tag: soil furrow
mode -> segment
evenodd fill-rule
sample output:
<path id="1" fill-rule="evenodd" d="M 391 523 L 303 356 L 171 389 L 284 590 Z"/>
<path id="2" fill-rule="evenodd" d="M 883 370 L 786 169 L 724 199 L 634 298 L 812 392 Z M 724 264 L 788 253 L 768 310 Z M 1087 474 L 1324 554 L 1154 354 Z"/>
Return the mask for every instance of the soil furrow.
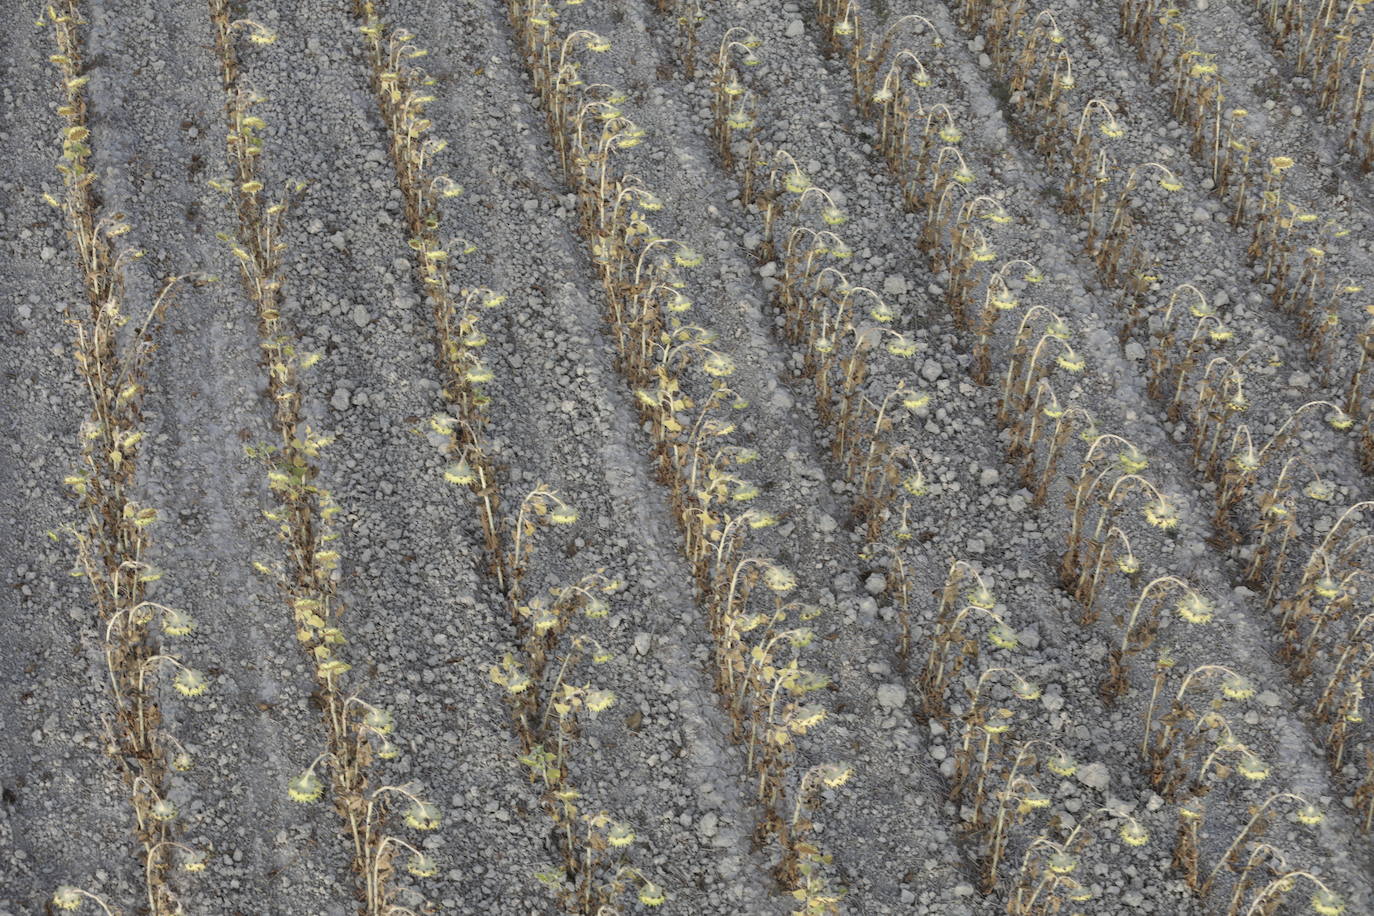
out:
<path id="1" fill-rule="evenodd" d="M 0 514 L 10 527 L 3 544 L 4 596 L 0 603 L 0 641 L 7 649 L 3 680 L 5 739 L 0 748 L 0 845 L 9 851 L 0 867 L 0 912 L 38 912 L 60 883 L 98 886 L 120 899 L 130 899 L 142 883 L 132 857 L 111 854 L 128 844 L 128 809 L 117 772 L 106 755 L 100 717 L 108 705 L 103 656 L 88 624 L 89 586 L 68 575 L 76 560 L 66 541 L 53 542 L 46 534 L 73 522 L 75 509 L 61 478 L 78 467 L 78 429 L 87 409 L 86 394 L 71 366 L 72 334 L 63 310 L 84 300 L 61 214 L 42 200 L 41 189 L 55 190 L 61 183 L 52 166 L 60 154 L 62 120 L 56 115 L 50 35 L 44 30 L 19 28 L 0 68 L 5 104 L 28 115 L 8 120 L 0 134 L 0 152 L 8 166 L 0 183 L 0 242 L 5 268 L 0 277 L 0 390 L 5 391 L 7 444 L 0 462 Z M 84 844 L 72 845 L 71 836 L 86 837 Z"/>

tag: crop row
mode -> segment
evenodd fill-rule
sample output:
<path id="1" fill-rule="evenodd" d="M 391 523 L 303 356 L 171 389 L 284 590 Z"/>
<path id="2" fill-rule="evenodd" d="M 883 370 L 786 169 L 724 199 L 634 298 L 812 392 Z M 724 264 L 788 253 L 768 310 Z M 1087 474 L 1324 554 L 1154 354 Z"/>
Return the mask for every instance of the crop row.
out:
<path id="1" fill-rule="evenodd" d="M 375 4 L 362 1 L 354 6 L 371 70 L 372 83 L 387 130 L 397 183 L 401 190 L 414 272 L 431 307 L 442 392 L 449 411 L 430 420 L 431 431 L 445 443 L 450 461 L 442 474 L 449 483 L 470 490 L 484 534 L 489 572 L 505 597 L 514 648 L 490 665 L 490 678 L 506 692 L 519 749 L 516 756 L 535 783 L 561 857 L 559 867 L 536 875 L 553 889 L 566 911 L 591 914 L 605 909 L 630 888 L 646 906 L 662 904 L 665 891 L 631 863 L 629 848 L 636 838 L 634 828 L 603 810 L 589 810 L 577 785 L 575 748 L 586 727 L 585 720 L 611 707 L 617 699 L 611 691 L 594 685 L 584 669 L 610 661 L 614 656 L 578 620 L 599 621 L 610 613 L 608 597 L 623 590 L 626 584 L 600 568 L 571 582 L 549 585 L 543 595 L 530 588 L 542 529 L 576 524 L 579 512 L 543 482 L 524 494 L 511 517 L 499 515 L 501 478 L 484 435 L 490 398 L 483 390 L 495 377 L 480 356 L 488 340 L 480 325 L 481 312 L 499 307 L 506 297 L 487 286 L 455 288 L 455 268 L 478 250 L 481 240 L 446 241 L 438 201 L 462 195 L 463 188 L 446 175 L 434 174 L 433 165 L 448 144 L 433 135 L 431 120 L 424 114 L 433 80 L 422 68 L 427 52 L 414 44 L 415 36 L 404 28 L 387 26 Z"/>
<path id="2" fill-rule="evenodd" d="M 172 772 L 190 769 L 194 761 L 170 729 L 158 686 L 164 672 L 172 671 L 171 685 L 184 696 L 200 695 L 210 686 L 205 674 L 184 664 L 163 638 L 187 636 L 196 626 L 188 613 L 153 601 L 149 591 L 164 574 L 146 559 L 158 510 L 134 501 L 144 434 L 140 404 L 160 325 L 178 284 L 193 278 L 189 275 L 166 280 L 154 301 L 130 306 L 125 300 L 124 266 L 143 252 L 115 243 L 132 229 L 121 214 L 99 213 L 97 178 L 89 166 L 92 136 L 87 124 L 86 87 L 90 78 L 83 60 L 81 7 L 72 0 L 50 6 L 37 24 L 51 27 L 55 49 L 50 58 L 60 72 L 64 97 L 58 111 L 65 121 L 59 165 L 64 194 L 47 200 L 64 214 L 88 302 L 67 311 L 76 338 L 72 356 L 91 403 L 81 428 L 82 466 L 64 479 L 76 495 L 81 520 L 67 529 L 75 543 L 79 575 L 90 583 L 93 615 L 91 626 L 103 648 L 111 705 L 104 736 L 109 756 L 118 762 L 134 815 L 134 828 L 148 909 L 155 914 L 177 912 L 180 897 L 167 878 L 174 861 L 183 871 L 203 870 L 206 854 L 182 842 L 178 806 L 170 797 Z M 110 906 L 98 892 L 65 884 L 54 891 L 52 905 L 73 910 L 89 899 L 110 913 Z M 134 320 L 133 332 L 121 330 Z"/>

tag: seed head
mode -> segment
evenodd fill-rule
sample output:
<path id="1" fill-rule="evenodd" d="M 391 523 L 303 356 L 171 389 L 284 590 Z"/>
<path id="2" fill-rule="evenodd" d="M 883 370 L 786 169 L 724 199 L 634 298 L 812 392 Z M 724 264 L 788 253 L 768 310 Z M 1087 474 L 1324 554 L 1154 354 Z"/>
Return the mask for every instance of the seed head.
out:
<path id="1" fill-rule="evenodd" d="M 927 491 L 926 481 L 922 472 L 916 471 L 902 480 L 902 486 L 910 495 L 918 497 L 924 495 Z"/>
<path id="2" fill-rule="evenodd" d="M 1334 578 L 1329 575 L 1323 575 L 1315 582 L 1313 587 L 1316 594 L 1328 600 L 1336 597 L 1341 594 L 1342 590 L 1339 583 Z"/>
<path id="3" fill-rule="evenodd" d="M 1138 474 L 1148 466 L 1148 459 L 1133 443 L 1117 454 L 1118 465 L 1125 474 Z"/>
<path id="4" fill-rule="evenodd" d="M 1237 771 L 1246 779 L 1252 781 L 1260 781 L 1268 777 L 1271 771 L 1267 764 L 1252 754 L 1245 754 L 1237 764 Z"/>
<path id="5" fill-rule="evenodd" d="M 425 801 L 416 801 L 407 809 L 404 818 L 406 824 L 417 830 L 433 830 L 439 826 L 441 818 L 437 807 Z"/>
<path id="6" fill-rule="evenodd" d="M 193 873 L 203 871 L 207 868 L 208 857 L 203 851 L 178 848 L 178 861 L 182 870 Z"/>
<path id="7" fill-rule="evenodd" d="M 1312 909 L 1322 916 L 1338 916 L 1345 911 L 1346 906 L 1343 900 L 1332 891 L 1322 888 L 1315 893 L 1311 901 Z"/>
<path id="8" fill-rule="evenodd" d="M 771 565 L 764 571 L 764 583 L 769 590 L 781 594 L 792 590 L 797 584 L 795 576 L 787 569 L 778 565 Z"/>
<path id="9" fill-rule="evenodd" d="M 617 822 L 613 822 L 608 830 L 607 841 L 612 847 L 623 847 L 627 846 L 633 842 L 635 838 L 635 834 L 629 826 L 623 823 Z"/>
<path id="10" fill-rule="evenodd" d="M 753 126 L 755 122 L 752 116 L 746 111 L 742 109 L 734 109 L 728 116 L 726 120 L 727 126 L 732 130 L 747 130 Z"/>
<path id="11" fill-rule="evenodd" d="M 1223 680 L 1220 688 L 1223 695 L 1227 698 L 1233 700 L 1245 700 L 1255 695 L 1256 690 L 1253 684 L 1247 679 L 1238 675 L 1229 675 Z"/>
<path id="12" fill-rule="evenodd" d="M 1175 528 L 1179 521 L 1176 509 L 1171 502 L 1162 497 L 1148 504 L 1144 510 L 1145 518 L 1149 524 L 1162 530 L 1169 530 Z"/>
<path id="13" fill-rule="evenodd" d="M 988 632 L 988 638 L 991 643 L 998 648 L 1009 651 L 1017 648 L 1019 644 L 1016 634 L 1006 623 L 998 623 Z"/>
<path id="14" fill-rule="evenodd" d="M 1014 714 L 1010 709 L 1004 708 L 999 708 L 993 711 L 993 718 L 983 724 L 983 728 L 986 733 L 993 735 L 999 735 L 1007 732 L 1010 728 L 1010 722 Z"/>
<path id="15" fill-rule="evenodd" d="M 901 334 L 894 337 L 890 338 L 886 348 L 891 355 L 899 357 L 908 357 L 913 356 L 916 352 L 916 347 L 914 342 L 905 335 Z"/>
<path id="16" fill-rule="evenodd" d="M 1298 810 L 1295 814 L 1296 819 L 1302 824 L 1311 826 L 1321 823 L 1324 818 L 1324 813 L 1314 805 L 1309 803 Z"/>
<path id="17" fill-rule="evenodd" d="M 1328 501 L 1334 497 L 1334 487 L 1330 484 L 1323 480 L 1319 479 L 1309 482 L 1304 488 L 1304 493 L 1310 498 L 1319 501 Z"/>
<path id="18" fill-rule="evenodd" d="M 552 524 L 561 525 L 569 525 L 575 523 L 578 519 L 578 512 L 572 507 L 565 504 L 560 504 L 550 511 L 549 516 L 549 520 Z"/>
<path id="19" fill-rule="evenodd" d="M 1210 622 L 1214 616 L 1214 609 L 1208 600 L 1195 592 L 1191 592 L 1179 602 L 1177 609 L 1179 616 L 1189 623 L 1198 624 L 1204 624 Z"/>
<path id="20" fill-rule="evenodd" d="M 478 480 L 465 456 L 458 464 L 451 464 L 444 468 L 444 479 L 450 483 L 459 483 L 459 485 L 466 486 Z"/>
<path id="21" fill-rule="evenodd" d="M 1325 415 L 1326 422 L 1335 429 L 1339 431 L 1343 431 L 1349 429 L 1353 424 L 1353 419 L 1347 412 L 1340 408 L 1336 407 Z"/>
<path id="22" fill-rule="evenodd" d="M 1139 824 L 1133 820 L 1128 820 L 1120 829 L 1119 834 L 1123 841 L 1131 846 L 1141 846 L 1148 842 L 1149 838 L 1148 832 Z"/>
<path id="23" fill-rule="evenodd" d="M 51 899 L 52 905 L 59 909 L 71 911 L 79 909 L 83 901 L 83 896 L 80 890 L 72 886 L 62 885 L 57 888 Z"/>
<path id="24" fill-rule="evenodd" d="M 965 600 L 973 606 L 984 609 L 990 609 L 994 607 L 996 603 L 995 595 L 985 584 L 980 584 L 970 591 Z"/>
<path id="25" fill-rule="evenodd" d="M 303 803 L 314 802 L 320 798 L 324 788 L 322 780 L 317 776 L 312 768 L 302 772 L 288 783 L 288 795 L 292 800 Z"/>
<path id="26" fill-rule="evenodd" d="M 731 375 L 735 370 L 735 364 L 729 356 L 718 352 L 712 352 L 704 361 L 702 365 L 703 371 L 714 377 L 725 377 Z"/>
<path id="27" fill-rule="evenodd" d="M 196 626 L 192 617 L 184 611 L 177 609 L 169 609 L 163 616 L 161 621 L 163 632 L 170 636 L 185 636 L 192 632 Z"/>
<path id="28" fill-rule="evenodd" d="M 1051 855 L 1047 861 L 1047 866 L 1051 872 L 1057 875 L 1068 875 L 1076 869 L 1078 861 L 1074 856 L 1064 852 L 1056 852 Z"/>
<path id="29" fill-rule="evenodd" d="M 811 728 L 823 721 L 826 715 L 826 710 L 822 707 L 814 705 L 803 705 L 797 707 L 788 718 L 787 723 L 789 729 L 794 733 L 799 735 L 804 734 Z"/>
<path id="30" fill-rule="evenodd" d="M 602 689 L 593 689 L 588 692 L 586 698 L 586 704 L 588 709 L 593 712 L 601 712 L 613 705 L 616 699 L 615 695 L 610 691 Z"/>
<path id="31" fill-rule="evenodd" d="M 1056 362 L 1060 367 L 1069 372 L 1073 373 L 1077 373 L 1081 371 L 1085 368 L 1085 362 L 1080 355 L 1071 349 L 1066 349 L 1066 351 L 1057 357 Z"/>
<path id="32" fill-rule="evenodd" d="M 150 813 L 155 820 L 166 822 L 175 819 L 178 812 L 175 804 L 167 799 L 157 799 L 150 808 Z"/>
<path id="33" fill-rule="evenodd" d="M 666 900 L 666 896 L 662 888 L 652 882 L 646 881 L 640 888 L 638 894 L 638 898 L 641 903 L 647 906 L 659 906 Z"/>
<path id="34" fill-rule="evenodd" d="M 821 765 L 818 774 L 823 784 L 830 788 L 838 788 L 848 781 L 853 773 L 852 767 L 844 763 L 830 763 Z"/>
<path id="35" fill-rule="evenodd" d="M 409 858 L 406 868 L 409 873 L 417 877 L 425 878 L 434 876 L 438 870 L 435 860 L 430 856 L 424 853 L 416 853 Z"/>
<path id="36" fill-rule="evenodd" d="M 804 192 L 812 186 L 810 178 L 798 170 L 794 170 L 788 174 L 784 182 L 785 188 L 790 192 L 796 194 L 800 194 Z"/>
<path id="37" fill-rule="evenodd" d="M 188 697 L 203 694 L 208 688 L 208 681 L 202 673 L 196 670 L 182 667 L 178 672 L 173 681 L 173 685 L 177 691 Z"/>
<path id="38" fill-rule="evenodd" d="M 947 144 L 958 144 L 962 139 L 963 133 L 958 127 L 948 124 L 940 129 L 939 134 L 941 141 Z"/>
<path id="39" fill-rule="evenodd" d="M 1056 752 L 1046 760 L 1046 766 L 1053 774 L 1063 777 L 1073 776 L 1077 769 L 1077 762 L 1067 754 Z"/>

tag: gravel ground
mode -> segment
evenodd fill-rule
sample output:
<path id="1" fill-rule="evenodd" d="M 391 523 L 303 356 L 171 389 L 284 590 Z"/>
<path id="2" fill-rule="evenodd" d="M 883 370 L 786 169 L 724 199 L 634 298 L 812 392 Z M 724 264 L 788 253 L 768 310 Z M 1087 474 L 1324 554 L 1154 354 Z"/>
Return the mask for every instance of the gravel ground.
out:
<path id="1" fill-rule="evenodd" d="M 1147 826 L 1150 845 L 1132 850 L 1107 833 L 1086 857 L 1087 913 L 1220 913 L 1218 897 L 1198 901 L 1169 864 L 1178 809 L 1153 791 L 1137 750 L 1154 652 L 1170 648 L 1183 671 L 1208 662 L 1242 670 L 1260 692 L 1226 711 L 1240 738 L 1274 769 L 1259 787 L 1228 781 L 1213 793 L 1202 862 L 1212 864 L 1255 806 L 1276 791 L 1300 792 L 1327 813 L 1316 828 L 1279 817 L 1266 837 L 1341 891 L 1351 913 L 1374 912 L 1374 849 L 1352 810 L 1357 772 L 1331 773 L 1311 711 L 1321 685 L 1292 680 L 1279 660 L 1275 615 L 1243 578 L 1249 546 L 1210 542 L 1214 486 L 1191 462 L 1190 428 L 1145 392 L 1143 334 L 1120 342 L 1116 292 L 1082 251 L 1085 226 L 1055 205 L 1067 164 L 1043 159 L 984 52 L 985 36 L 958 23 L 958 3 L 924 4 L 947 46 L 920 51 L 934 80 L 927 101 L 949 104 L 976 184 L 1014 218 L 994 235 L 999 259 L 1032 259 L 1048 282 L 1023 294 L 1064 316 L 1087 370 L 1053 375 L 1057 392 L 1149 455 L 1148 479 L 1179 503 L 1183 522 L 1172 534 L 1129 523 L 1145 577 L 1183 575 L 1217 604 L 1205 634 L 1167 619 L 1118 703 L 1105 706 L 1097 689 L 1120 631 L 1109 615 L 1085 628 L 1056 574 L 1068 529 L 1062 482 L 1038 508 L 1006 455 L 994 388 L 973 383 L 969 343 L 951 322 L 939 275 L 912 242 L 921 231 L 854 104 L 847 70 L 825 52 L 812 5 L 737 0 L 713 8 L 700 33 L 707 58 L 731 25 L 757 33 L 762 63 L 748 71 L 765 148 L 786 150 L 847 211 L 848 279 L 882 293 L 919 349 L 914 358 L 877 357 L 868 390 L 882 395 L 900 380 L 933 396 L 899 427 L 930 484 L 909 517 L 917 538 L 905 545 L 917 658 L 923 657 L 946 569 L 958 558 L 977 566 L 1021 643 L 1015 652 L 984 651 L 950 692 L 957 713 L 978 669 L 1009 664 L 1043 689 L 1017 708 L 1016 737 L 1056 740 L 1080 762 L 1075 775 L 1043 784 L 1061 825 L 1104 805 Z M 486 671 L 517 639 L 500 590 L 487 570 L 474 500 L 441 478 L 446 459 L 427 422 L 445 410 L 429 309 L 412 270 L 402 203 L 352 9 L 342 2 L 243 5 L 280 40 L 242 51 L 242 80 L 265 96 L 264 183 L 309 182 L 287 219 L 283 305 L 304 349 L 324 356 L 304 377 L 307 421 L 338 438 L 321 454 L 321 482 L 341 504 L 342 597 L 357 690 L 396 713 L 399 759 L 380 765 L 378 780 L 416 785 L 445 815 L 423 844 L 441 866 L 433 878 L 401 878 L 397 902 L 421 912 L 532 914 L 557 911 L 535 874 L 555 864 L 548 819 L 521 763 L 506 704 Z M 502 2 L 388 0 L 383 13 L 429 51 L 434 133 L 448 141 L 435 166 L 466 189 L 443 207 L 442 232 L 476 246 L 453 270 L 457 285 L 500 290 L 508 301 L 486 314 L 490 442 L 506 510 L 543 482 L 579 509 L 578 525 L 539 532 L 529 591 L 539 592 L 601 569 L 626 583 L 587 631 L 615 655 L 586 675 L 618 702 L 589 721 L 571 766 L 586 809 L 605 809 L 637 831 L 629 859 L 668 890 L 665 914 L 784 914 L 792 908 L 770 877 L 773 852 L 753 847 L 753 780 L 712 684 L 711 641 L 633 395 L 617 368 L 599 281 Z M 189 839 L 212 853 L 207 872 L 174 879 L 189 913 L 343 914 L 355 911 L 346 837 L 328 806 L 289 803 L 284 784 L 321 751 L 325 732 L 286 608 L 251 564 L 277 555 L 265 476 L 242 447 L 272 435 L 253 309 L 218 233 L 233 231 L 233 209 L 206 181 L 226 174 L 223 99 L 208 12 L 199 4 L 87 4 L 92 140 L 103 212 L 125 212 L 145 256 L 128 268 L 128 302 L 148 302 L 166 275 L 204 269 L 221 281 L 177 296 L 150 372 L 140 487 L 161 512 L 152 559 L 167 571 L 153 598 L 189 611 L 200 625 L 177 649 L 213 677 L 206 696 L 162 699 L 168 725 L 198 760 L 172 783 Z M 849 481 L 773 301 L 781 265 L 758 261 L 760 218 L 711 148 L 709 80 L 682 76 L 672 22 L 645 0 L 561 8 L 559 30 L 595 29 L 613 50 L 585 59 L 583 78 L 625 89 L 624 110 L 648 136 L 615 160 L 664 199 L 653 226 L 706 256 L 688 275 L 693 321 L 715 333 L 738 367 L 729 384 L 750 402 L 731 441 L 759 450 L 748 476 L 784 524 L 751 536 L 749 550 L 794 570 L 800 596 L 825 608 L 802 662 L 829 675 L 826 721 L 802 740 L 798 768 L 844 759 L 856 775 L 824 796 L 817 835 L 849 913 L 1005 913 L 1010 882 L 983 896 L 962 809 L 947 800 L 958 737 L 919 715 L 919 684 L 898 665 L 895 572 L 885 554 L 868 554 Z M 126 791 L 99 735 L 108 704 L 98 628 L 68 545 L 45 536 L 76 518 L 61 478 L 75 463 L 86 398 L 72 369 L 63 306 L 85 301 L 61 219 L 36 192 L 57 188 L 58 96 L 47 32 L 23 28 L 0 64 L 0 149 L 11 166 L 0 180 L 0 324 L 9 442 L 0 465 L 7 598 L 0 614 L 6 738 L 0 742 L 0 913 L 41 913 L 56 884 L 79 884 L 138 914 L 142 889 Z M 1074 99 L 1108 99 L 1127 132 L 1109 148 L 1118 163 L 1165 163 L 1185 187 L 1136 195 L 1137 241 L 1160 258 L 1158 300 L 1183 281 L 1202 288 L 1235 333 L 1232 352 L 1263 342 L 1283 361 L 1246 374 L 1251 430 L 1272 432 L 1306 400 L 1341 395 L 1356 353 L 1352 335 L 1329 367 L 1316 363 L 1247 256 L 1248 228 L 1233 226 L 1159 85 L 1118 32 L 1117 5 L 1069 1 L 1056 8 L 1078 82 Z M 1296 158 L 1288 192 L 1353 231 L 1330 246 L 1331 272 L 1374 290 L 1370 183 L 1340 151 L 1341 130 L 1314 112 L 1315 94 L 1276 53 L 1249 3 L 1188 2 L 1181 17 L 1224 67 L 1229 103 L 1248 108 L 1262 154 Z M 1336 488 L 1333 502 L 1300 515 L 1306 545 L 1369 491 L 1351 434 L 1305 424 L 1297 446 Z M 1128 605 L 1136 589 L 1116 576 L 1099 600 L 1109 610 Z M 863 3 L 868 30 L 917 9 Z M 1014 330 L 1004 318 L 993 345 L 993 366 L 1005 365 Z M 1017 829 L 1013 851 L 1050 825 L 1045 815 Z M 1355 328 L 1366 300 L 1352 296 L 1342 317 Z"/>

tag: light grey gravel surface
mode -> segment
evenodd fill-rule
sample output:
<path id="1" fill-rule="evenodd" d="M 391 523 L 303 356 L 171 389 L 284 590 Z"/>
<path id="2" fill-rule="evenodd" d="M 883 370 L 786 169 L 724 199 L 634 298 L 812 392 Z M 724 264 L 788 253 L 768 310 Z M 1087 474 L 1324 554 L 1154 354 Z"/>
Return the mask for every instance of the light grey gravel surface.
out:
<path id="1" fill-rule="evenodd" d="M 309 182 L 287 219 L 284 305 L 303 347 L 324 357 L 304 378 L 308 422 L 338 438 L 321 456 L 321 483 L 337 497 L 348 651 L 362 697 L 395 712 L 400 759 L 379 765 L 376 780 L 419 787 L 444 813 L 442 828 L 419 838 L 441 865 L 435 878 L 400 878 L 397 902 L 421 912 L 543 914 L 555 907 L 534 875 L 555 865 L 546 816 L 522 765 L 501 692 L 486 674 L 516 633 L 486 565 L 471 494 L 446 482 L 428 418 L 444 412 L 430 315 L 411 267 L 401 202 L 350 3 L 252 3 L 239 10 L 280 34 L 275 45 L 243 48 L 242 81 L 266 96 L 265 183 Z M 386 19 L 414 31 L 436 81 L 428 114 L 449 145 L 435 165 L 466 189 L 444 205 L 442 233 L 477 247 L 453 271 L 459 286 L 490 286 L 509 298 L 483 317 L 492 382 L 489 431 L 506 510 L 543 482 L 579 509 L 578 525 L 540 532 L 530 589 L 557 587 L 600 568 L 625 582 L 606 618 L 585 625 L 616 657 L 586 673 L 618 702 L 588 723 L 571 767 L 588 809 L 606 809 L 637 832 L 630 860 L 666 887 L 669 914 L 785 914 L 792 908 L 770 879 L 773 852 L 752 847 L 753 782 L 712 684 L 710 640 L 631 392 L 617 370 L 597 276 L 500 0 L 388 1 Z M 250 564 L 276 555 L 265 477 L 242 447 L 270 436 L 253 310 L 218 233 L 232 231 L 233 211 L 206 181 L 226 174 L 222 93 L 204 6 L 97 1 L 88 5 L 94 159 L 104 212 L 124 211 L 145 257 L 129 269 L 129 303 L 145 303 L 166 275 L 204 269 L 221 281 L 178 296 L 150 374 L 141 490 L 163 513 L 154 531 L 159 600 L 191 611 L 201 626 L 176 647 L 213 676 L 205 697 L 166 697 L 168 724 L 199 760 L 173 783 L 190 839 L 212 851 L 208 871 L 174 879 L 190 913 L 317 915 L 355 912 L 345 835 L 328 806 L 290 803 L 284 784 L 321 750 L 323 726 L 286 608 Z M 867 554 L 853 494 L 772 300 L 780 267 L 757 261 L 760 220 L 711 149 L 708 80 L 682 77 L 673 24 L 644 0 L 565 7 L 559 28 L 594 28 L 613 50 L 586 60 L 584 78 L 618 86 L 647 141 L 616 160 L 665 200 L 654 227 L 705 254 L 688 278 L 694 321 L 713 331 L 739 367 L 729 383 L 750 402 L 732 439 L 762 453 L 747 472 L 784 523 L 749 542 L 798 574 L 798 596 L 825 608 L 804 662 L 830 675 L 826 721 L 803 739 L 799 767 L 846 759 L 855 778 L 826 796 L 816 820 L 848 913 L 1005 913 L 1007 886 L 983 897 L 962 811 L 946 799 L 958 737 L 919 716 L 920 686 L 896 659 L 896 571 L 885 554 Z M 812 4 L 738 0 L 712 8 L 700 38 L 707 59 L 727 26 L 746 26 L 764 40 L 748 83 L 758 93 L 762 141 L 789 152 L 847 211 L 848 279 L 881 292 L 919 348 L 914 358 L 877 357 L 868 391 L 879 397 L 901 380 L 933 397 L 899 426 L 930 486 L 909 517 L 917 537 L 905 547 L 919 660 L 949 563 L 962 558 L 982 571 L 1021 644 L 1013 654 L 986 649 L 949 691 L 956 712 L 981 667 L 1008 664 L 1044 688 L 1031 704 L 992 694 L 1017 710 L 1016 737 L 1054 739 L 1081 762 L 1074 776 L 1043 785 L 1062 824 L 1104 805 L 1141 819 L 1153 839 L 1133 850 L 1106 834 L 1084 863 L 1092 913 L 1209 913 L 1168 866 L 1178 812 L 1153 792 L 1136 749 L 1150 688 L 1142 655 L 1126 698 L 1107 707 L 1096 690 L 1120 630 L 1110 616 L 1085 629 L 1055 573 L 1067 530 L 1062 482 L 1040 508 L 1006 459 L 995 389 L 971 382 L 969 342 L 953 329 L 938 275 L 914 244 L 922 217 L 908 212 L 853 103 L 846 69 L 824 53 Z M 11 527 L 2 547 L 0 790 L 0 914 L 40 913 L 57 883 L 76 883 L 142 913 L 126 792 L 98 737 L 107 700 L 94 616 L 67 543 L 45 535 L 76 518 L 60 479 L 74 465 L 84 398 L 71 367 L 63 304 L 85 305 L 60 217 L 38 193 L 57 187 L 58 95 L 45 32 L 20 27 L 0 66 L 0 253 L 0 386 L 7 439 L 0 462 L 0 515 Z M 977 191 L 995 196 L 1015 219 L 995 236 L 999 257 L 1033 259 L 1049 281 L 1022 294 L 1063 314 L 1088 368 L 1053 376 L 1060 398 L 1092 410 L 1100 429 L 1130 437 L 1151 459 L 1146 475 L 1184 508 L 1175 534 L 1129 523 L 1146 575 L 1182 574 L 1217 603 L 1204 638 L 1172 619 L 1159 632 L 1184 669 L 1207 662 L 1235 666 L 1262 688 L 1227 714 L 1275 774 L 1262 785 L 1218 788 L 1203 860 L 1210 863 L 1270 791 L 1302 792 L 1329 815 L 1317 829 L 1279 818 L 1267 834 L 1298 863 L 1317 866 L 1361 913 L 1373 906 L 1374 849 L 1347 808 L 1355 780 L 1329 771 L 1311 715 L 1313 683 L 1293 684 L 1279 661 L 1273 615 L 1242 581 L 1246 548 L 1209 544 L 1213 486 L 1193 467 L 1187 422 L 1173 422 L 1143 388 L 1142 338 L 1119 342 L 1115 294 L 1082 251 L 1083 226 L 1054 206 L 1066 171 L 1039 155 L 954 2 L 924 4 L 947 46 L 920 52 L 961 128 Z M 1273 344 L 1284 363 L 1248 378 L 1253 429 L 1273 430 L 1304 400 L 1339 394 L 1355 351 L 1347 346 L 1325 376 L 1245 258 L 1246 231 L 1230 227 L 1163 94 L 1116 31 L 1116 5 L 1067 0 L 1060 10 L 1079 81 L 1075 99 L 1107 98 L 1128 130 L 1112 153 L 1125 163 L 1157 159 L 1179 173 L 1184 190 L 1138 194 L 1139 239 L 1162 259 L 1160 291 L 1192 281 L 1222 310 L 1238 341 Z M 1273 82 L 1284 71 L 1248 4 L 1187 3 L 1186 21 L 1223 53 L 1237 103 L 1255 109 L 1267 149 L 1301 158 L 1293 192 L 1327 207 L 1353 233 L 1332 250 L 1354 282 L 1374 281 L 1368 229 L 1374 193 L 1334 149 L 1338 131 L 1313 123 L 1311 89 Z M 1350 437 L 1313 423 L 1299 443 L 1337 489 L 1334 503 L 1302 517 L 1304 544 L 1370 491 Z M 869 28 L 917 9 L 875 1 L 861 5 Z M 1100 599 L 1109 612 L 1127 605 L 1135 590 L 1118 575 Z M 993 346 L 994 366 L 1005 365 L 1013 329 L 1003 320 Z M 1014 850 L 1051 826 L 1044 816 L 1017 829 Z"/>

